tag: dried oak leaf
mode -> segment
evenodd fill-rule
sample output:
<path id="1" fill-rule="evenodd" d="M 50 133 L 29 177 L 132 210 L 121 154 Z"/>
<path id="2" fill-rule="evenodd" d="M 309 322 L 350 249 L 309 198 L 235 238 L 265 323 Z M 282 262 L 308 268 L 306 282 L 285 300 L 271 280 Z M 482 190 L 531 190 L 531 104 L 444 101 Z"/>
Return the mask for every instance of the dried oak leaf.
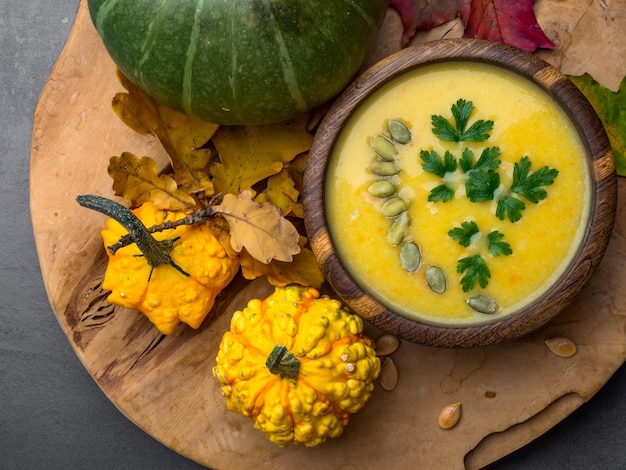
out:
<path id="1" fill-rule="evenodd" d="M 113 99 L 113 109 L 120 119 L 129 127 L 138 133 L 157 137 L 168 154 L 176 179 L 182 188 L 190 192 L 198 192 L 203 191 L 209 196 L 215 193 L 207 170 L 211 156 L 211 150 L 204 147 L 215 133 L 219 126 L 215 124 L 206 122 L 176 111 L 157 102 L 126 78 L 122 73 L 118 71 L 118 79 L 128 93 L 117 93 Z"/>
<path id="2" fill-rule="evenodd" d="M 273 261 L 267 264 L 260 262 L 243 250 L 240 257 L 243 276 L 247 279 L 252 280 L 258 277 L 265 275 L 270 283 L 275 286 L 283 286 L 294 283 L 306 286 L 314 287 L 319 289 L 324 281 L 324 277 L 312 251 L 305 247 L 307 239 L 301 236 L 299 244 L 301 248 L 300 253 L 296 254 L 291 262 Z"/>
<path id="3" fill-rule="evenodd" d="M 623 79 L 617 92 L 613 92 L 599 83 L 588 74 L 578 76 L 571 76 L 569 77 L 573 82 L 582 92 L 592 105 L 599 117 L 606 131 L 610 141 L 615 159 L 617 173 L 621 176 L 626 176 L 626 77 Z"/>
<path id="4" fill-rule="evenodd" d="M 194 199 L 184 191 L 179 189 L 176 181 L 166 174 L 159 175 L 155 161 L 149 157 L 139 157 L 129 152 L 125 152 L 118 156 L 112 157 L 109 162 L 108 173 L 113 180 L 113 189 L 116 195 L 121 196 L 137 206 L 149 200 L 156 206 L 164 209 L 175 210 L 184 210 L 194 208 L 196 204 Z"/>
<path id="5" fill-rule="evenodd" d="M 228 223 L 230 230 L 230 242 L 233 249 L 239 253 L 244 247 L 250 255 L 259 261 L 266 264 L 273 260 L 288 262 L 292 261 L 294 256 L 301 251 L 299 244 L 299 233 L 293 224 L 283 217 L 279 208 L 272 204 L 267 202 L 259 204 L 253 200 L 251 191 L 245 190 L 237 196 L 228 193 L 224 197 L 222 203 L 213 207 L 214 211 L 222 215 Z"/>
<path id="6" fill-rule="evenodd" d="M 397 10 L 400 15 L 403 26 L 402 44 L 406 47 L 411 39 L 418 30 L 422 30 L 427 31 L 435 27 L 452 20 L 459 15 L 464 25 L 468 20 L 470 1 L 464 0 L 390 0 L 389 6 Z"/>
<path id="7" fill-rule="evenodd" d="M 258 126 L 229 126 L 221 127 L 213 137 L 212 141 L 219 155 L 219 162 L 214 162 L 210 168 L 215 188 L 218 193 L 226 194 L 230 193 L 237 194 L 245 190 L 251 189 L 255 184 L 271 176 L 280 173 L 284 166 L 297 156 L 310 148 L 313 136 L 305 130 L 306 122 L 306 116 L 300 116 L 284 123 Z"/>
<path id="8" fill-rule="evenodd" d="M 555 47 L 553 43 L 546 36 L 537 22 L 533 8 L 535 0 L 471 0 L 470 11 L 464 35 L 468 38 L 480 38 L 507 44 L 514 46 L 531 53 L 540 48 L 546 48 L 551 49 Z"/>
<path id="9" fill-rule="evenodd" d="M 272 203 L 281 209 L 282 213 L 286 216 L 292 214 L 297 217 L 303 218 L 303 206 L 299 199 L 300 192 L 296 189 L 294 180 L 292 178 L 288 169 L 283 169 L 281 172 L 268 178 L 266 191 L 267 199 Z"/>

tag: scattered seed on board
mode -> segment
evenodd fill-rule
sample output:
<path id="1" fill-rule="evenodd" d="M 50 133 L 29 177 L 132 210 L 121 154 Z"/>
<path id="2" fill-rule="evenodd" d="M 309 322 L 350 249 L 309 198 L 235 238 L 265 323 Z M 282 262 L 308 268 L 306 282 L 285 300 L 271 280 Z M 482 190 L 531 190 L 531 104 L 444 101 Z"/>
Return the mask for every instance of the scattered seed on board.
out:
<path id="1" fill-rule="evenodd" d="M 493 299 L 485 295 L 476 295 L 471 297 L 466 301 L 471 308 L 480 313 L 490 314 L 494 314 L 498 312 L 500 308 L 499 304 Z"/>
<path id="2" fill-rule="evenodd" d="M 370 146 L 378 156 L 382 159 L 386 161 L 394 161 L 398 153 L 398 150 L 395 144 L 390 140 L 384 136 L 379 135 L 370 139 Z"/>
<path id="3" fill-rule="evenodd" d="M 568 338 L 564 337 L 556 337 L 546 340 L 545 343 L 550 351 L 560 357 L 568 358 L 574 356 L 577 351 L 577 347 L 576 343 L 572 340 Z"/>
<path id="4" fill-rule="evenodd" d="M 418 268 L 421 262 L 421 253 L 418 246 L 414 242 L 408 241 L 403 243 L 400 254 L 401 263 L 404 269 L 408 272 L 415 272 Z"/>
<path id="5" fill-rule="evenodd" d="M 386 200 L 382 205 L 380 211 L 383 216 L 388 217 L 395 217 L 399 215 L 408 209 L 405 203 L 401 198 L 395 196 Z"/>
<path id="6" fill-rule="evenodd" d="M 393 354 L 398 348 L 400 344 L 399 338 L 394 335 L 390 334 L 383 334 L 376 342 L 375 348 L 377 356 L 387 356 Z"/>
<path id="7" fill-rule="evenodd" d="M 394 184 L 387 180 L 378 180 L 370 185 L 368 188 L 368 192 L 373 196 L 381 198 L 389 197 L 393 195 L 397 192 L 397 188 Z"/>
<path id="8" fill-rule="evenodd" d="M 399 164 L 395 161 L 388 161 L 374 160 L 369 167 L 372 172 L 378 176 L 392 176 L 397 174 L 400 172 L 400 168 Z"/>
<path id="9" fill-rule="evenodd" d="M 447 282 L 445 274 L 441 269 L 435 266 L 431 266 L 426 270 L 425 277 L 427 283 L 433 292 L 439 294 L 443 294 L 446 290 L 447 286 Z"/>
<path id="10" fill-rule="evenodd" d="M 393 119 L 388 122 L 388 130 L 393 140 L 401 144 L 408 144 L 411 140 L 411 133 L 408 127 L 402 122 L 396 119 Z"/>
<path id="11" fill-rule="evenodd" d="M 401 243 L 406 235 L 408 228 L 410 224 L 410 219 L 405 211 L 397 217 L 394 220 L 388 230 L 387 239 L 392 246 L 396 246 Z"/>
<path id="12" fill-rule="evenodd" d="M 459 421 L 461 417 L 461 403 L 457 402 L 452 404 L 447 405 L 440 411 L 438 419 L 438 424 L 440 428 L 445 429 L 450 429 L 454 427 Z"/>
<path id="13" fill-rule="evenodd" d="M 390 357 L 386 357 L 382 364 L 381 371 L 379 377 L 379 383 L 382 388 L 387 391 L 390 391 L 394 389 L 398 383 L 399 377 L 398 369 L 394 362 Z"/>

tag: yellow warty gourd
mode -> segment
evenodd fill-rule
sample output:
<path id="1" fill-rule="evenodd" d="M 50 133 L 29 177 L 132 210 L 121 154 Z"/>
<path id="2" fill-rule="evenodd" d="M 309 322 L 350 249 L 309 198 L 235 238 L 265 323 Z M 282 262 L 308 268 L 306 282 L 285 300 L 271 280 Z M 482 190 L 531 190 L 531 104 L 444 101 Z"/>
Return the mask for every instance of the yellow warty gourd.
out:
<path id="1" fill-rule="evenodd" d="M 181 321 L 194 328 L 198 328 L 214 304 L 216 296 L 227 286 L 239 269 L 239 257 L 230 257 L 207 223 L 193 225 L 181 225 L 175 228 L 153 233 L 156 240 L 174 240 L 169 253 L 173 262 L 180 270 L 169 264 L 150 266 L 146 258 L 134 243 L 119 249 L 113 254 L 107 249 L 109 259 L 102 286 L 103 290 L 111 290 L 108 302 L 140 311 L 164 334 L 171 334 Z M 174 221 L 185 217 L 185 212 L 160 210 L 148 202 L 132 211 L 147 228 L 169 221 Z M 113 245 L 129 232 L 114 219 L 108 219 L 107 229 L 102 232 L 105 248 Z"/>
<path id="2" fill-rule="evenodd" d="M 252 418 L 255 428 L 261 431 L 273 442 L 283 447 L 294 444 L 315 446 L 330 438 L 339 436 L 349 421 L 351 414 L 361 410 L 369 398 L 374 387 L 373 382 L 380 374 L 380 361 L 375 352 L 374 343 L 362 333 L 363 324 L 361 318 L 348 312 L 338 300 L 320 296 L 316 289 L 294 286 L 278 288 L 264 300 L 252 299 L 243 310 L 235 312 L 231 321 L 230 330 L 223 335 L 213 372 L 221 387 L 228 409 Z"/>

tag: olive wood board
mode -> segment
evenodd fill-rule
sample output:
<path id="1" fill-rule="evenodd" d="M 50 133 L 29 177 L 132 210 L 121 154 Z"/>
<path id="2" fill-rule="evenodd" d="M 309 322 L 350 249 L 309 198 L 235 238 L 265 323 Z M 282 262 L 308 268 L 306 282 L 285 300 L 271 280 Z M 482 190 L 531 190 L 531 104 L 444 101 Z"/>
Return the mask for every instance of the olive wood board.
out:
<path id="1" fill-rule="evenodd" d="M 211 318 L 197 331 L 182 325 L 173 335 L 164 337 L 139 313 L 109 305 L 99 287 L 107 260 L 99 233 L 105 224 L 102 215 L 77 206 L 75 195 L 88 193 L 114 197 L 106 170 L 109 158 L 124 151 L 151 156 L 164 167 L 168 159 L 156 139 L 135 134 L 114 115 L 110 100 L 121 87 L 115 77 L 115 67 L 100 42 L 88 16 L 86 1 L 81 0 L 74 27 L 41 95 L 34 118 L 31 160 L 31 209 L 38 254 L 48 297 L 59 323 L 80 360 L 106 395 L 131 421 L 170 448 L 203 465 L 220 470 L 294 468 L 318 469 L 341 468 L 370 469 L 388 466 L 395 468 L 480 468 L 508 454 L 544 433 L 592 397 L 626 359 L 626 291 L 623 279 L 626 259 L 626 202 L 620 193 L 615 229 L 605 257 L 589 285 L 560 316 L 538 332 L 515 341 L 482 348 L 456 350 L 427 347 L 403 341 L 392 357 L 400 370 L 400 381 L 393 391 L 385 391 L 377 384 L 366 408 L 354 416 L 342 435 L 315 448 L 297 447 L 283 449 L 271 443 L 253 427 L 249 419 L 228 411 L 211 372 L 221 335 L 228 328 L 231 315 L 251 298 L 267 296 L 271 288 L 263 281 L 248 282 L 239 276 L 220 296 Z M 436 420 L 441 407 L 454 402 L 462 403 L 462 420 L 452 430 L 440 430 Z M 548 350 L 543 341 L 555 336 L 566 336 L 576 343 L 579 351 L 571 358 L 559 357 Z M 383 334 L 367 324 L 367 333 L 374 338 Z M 620 179 L 619 190 L 626 191 L 626 180 Z M 390 51 L 388 42 L 375 52 Z"/>

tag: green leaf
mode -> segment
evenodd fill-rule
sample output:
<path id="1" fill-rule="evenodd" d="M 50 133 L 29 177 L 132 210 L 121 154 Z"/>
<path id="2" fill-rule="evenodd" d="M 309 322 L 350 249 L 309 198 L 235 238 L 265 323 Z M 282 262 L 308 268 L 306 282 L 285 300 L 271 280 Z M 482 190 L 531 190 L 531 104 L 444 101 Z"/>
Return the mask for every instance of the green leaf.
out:
<path id="1" fill-rule="evenodd" d="M 521 195 L 529 201 L 535 204 L 547 197 L 547 192 L 541 187 L 553 184 L 554 180 L 558 174 L 558 170 L 544 166 L 534 173 L 530 173 L 531 161 L 525 156 L 515 163 L 511 191 Z"/>
<path id="2" fill-rule="evenodd" d="M 423 161 L 422 167 L 425 171 L 436 175 L 437 176 L 442 177 L 447 173 L 456 171 L 456 161 L 449 151 L 445 152 L 443 160 L 435 150 L 428 151 L 422 150 L 419 155 Z"/>
<path id="3" fill-rule="evenodd" d="M 456 227 L 450 230 L 448 234 L 453 240 L 457 241 L 460 245 L 464 247 L 468 247 L 471 243 L 471 238 L 478 233 L 479 233 L 479 229 L 475 221 L 470 221 L 468 222 L 463 222 L 460 227 Z"/>
<path id="4" fill-rule="evenodd" d="M 458 134 L 456 130 L 443 116 L 437 115 L 432 115 L 431 120 L 433 127 L 432 132 L 441 140 L 459 142 Z"/>
<path id="5" fill-rule="evenodd" d="M 502 161 L 498 158 L 500 155 L 500 147 L 488 147 L 483 150 L 479 158 L 474 167 L 475 170 L 482 171 L 494 170 L 498 168 L 501 162 Z"/>
<path id="6" fill-rule="evenodd" d="M 504 255 L 506 256 L 512 254 L 512 250 L 509 244 L 502 240 L 505 235 L 498 231 L 492 231 L 487 236 L 489 247 L 490 253 L 494 256 Z"/>
<path id="7" fill-rule="evenodd" d="M 585 74 L 581 76 L 569 76 L 572 81 L 582 92 L 590 102 L 598 115 L 606 131 L 611 144 L 616 164 L 616 169 L 619 176 L 626 176 L 626 77 L 623 79 L 617 92 L 613 92 L 600 84 L 589 75 Z"/>
<path id="8" fill-rule="evenodd" d="M 498 201 L 496 212 L 496 216 L 501 220 L 508 218 L 512 222 L 517 222 L 521 217 L 521 213 L 525 208 L 525 203 L 521 200 L 515 197 L 511 196 L 507 196 L 502 199 Z"/>
<path id="9" fill-rule="evenodd" d="M 492 170 L 487 171 L 470 171 L 466 186 L 466 196 L 473 202 L 481 202 L 491 200 L 494 198 L 495 190 L 500 186 L 500 177 L 498 173 Z"/>
<path id="10" fill-rule="evenodd" d="M 473 102 L 460 99 L 450 107 L 455 122 L 456 128 L 446 119 L 440 115 L 431 115 L 431 122 L 433 126 L 432 132 L 441 140 L 458 142 L 461 141 L 467 141 L 480 142 L 489 139 L 489 133 L 493 127 L 493 121 L 478 120 L 471 125 L 469 129 L 466 129 L 470 116 L 474 109 Z"/>
<path id="11" fill-rule="evenodd" d="M 430 202 L 448 202 L 453 199 L 455 193 L 454 189 L 450 187 L 445 184 L 442 184 L 432 189 L 427 199 Z"/>
<path id="12" fill-rule="evenodd" d="M 476 254 L 476 255 L 466 257 L 458 260 L 457 269 L 457 273 L 465 273 L 461 279 L 461 286 L 463 291 L 467 292 L 474 288 L 477 281 L 481 287 L 484 288 L 488 285 L 488 281 L 490 277 L 490 272 L 484 260 L 480 255 Z"/>

